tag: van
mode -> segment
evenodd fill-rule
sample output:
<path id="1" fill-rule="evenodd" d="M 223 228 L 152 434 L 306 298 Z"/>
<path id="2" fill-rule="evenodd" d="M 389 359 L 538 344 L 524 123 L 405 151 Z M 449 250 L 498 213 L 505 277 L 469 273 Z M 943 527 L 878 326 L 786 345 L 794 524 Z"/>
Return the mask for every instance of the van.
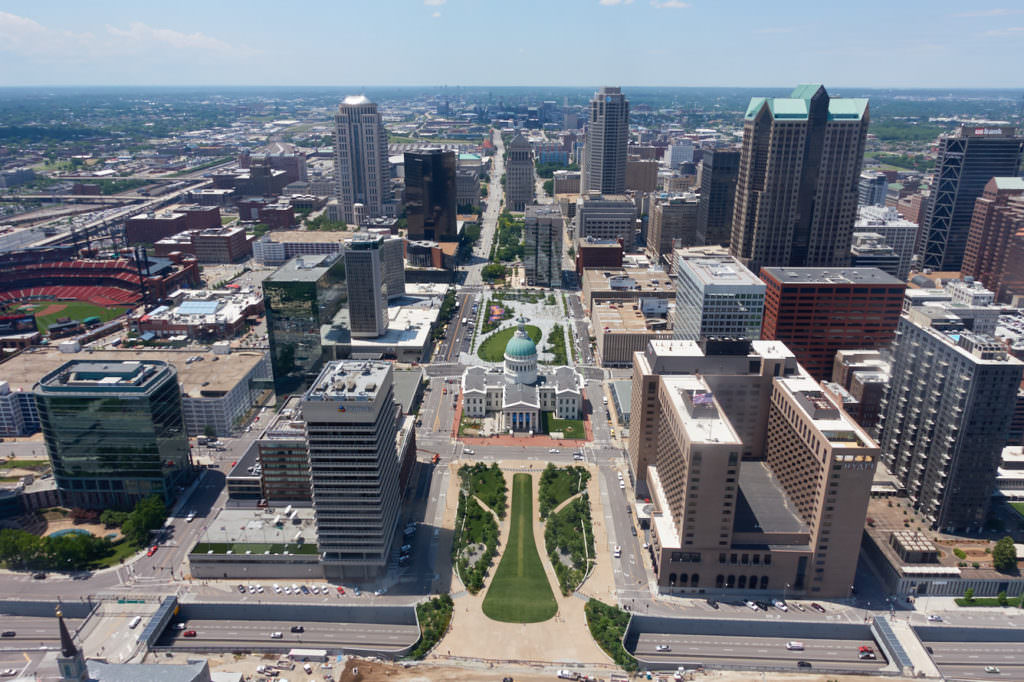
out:
<path id="1" fill-rule="evenodd" d="M 141 616 L 136 616 L 130 621 L 129 626 L 129 628 L 133 629 L 135 628 L 140 624 L 141 620 Z"/>
<path id="2" fill-rule="evenodd" d="M 786 645 L 787 650 L 796 651 L 804 651 L 804 643 L 797 641 L 789 641 Z"/>
<path id="3" fill-rule="evenodd" d="M 313 669 L 308 663 L 304 663 L 306 664 L 303 664 L 303 670 L 307 673 L 305 674 L 309 675 L 313 673 Z"/>

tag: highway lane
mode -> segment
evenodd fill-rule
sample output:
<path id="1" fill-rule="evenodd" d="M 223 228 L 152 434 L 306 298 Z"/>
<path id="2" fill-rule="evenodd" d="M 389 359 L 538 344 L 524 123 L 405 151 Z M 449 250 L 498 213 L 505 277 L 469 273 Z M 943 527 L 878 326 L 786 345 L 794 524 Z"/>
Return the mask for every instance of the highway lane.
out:
<path id="1" fill-rule="evenodd" d="M 415 643 L 419 636 L 419 629 L 414 625 L 403 626 L 390 624 L 283 621 L 246 621 L 188 620 L 184 631 L 170 628 L 161 635 L 157 645 L 188 646 L 221 645 L 228 644 L 242 648 L 264 646 L 307 648 L 339 648 L 361 646 L 393 650 L 400 649 Z M 289 630 L 293 625 L 303 625 L 305 632 L 295 634 Z M 194 629 L 198 635 L 194 638 L 185 638 L 182 633 Z M 283 636 L 279 639 L 270 638 L 271 632 L 281 632 Z"/>
<path id="2" fill-rule="evenodd" d="M 940 671 L 947 679 L 988 679 L 1001 677 L 1005 679 L 1024 679 L 1024 642 L 922 642 L 929 649 L 933 660 Z M 1002 673 L 998 676 L 993 673 L 985 673 L 984 668 L 989 665 L 998 667 Z"/>
<path id="3" fill-rule="evenodd" d="M 4 615 L 0 619 L 0 631 L 14 631 L 17 635 L 12 638 L 6 638 L 0 639 L 0 648 L 29 648 L 60 641 L 56 618 L 52 616 L 42 617 L 16 616 Z M 66 618 L 65 622 L 71 631 L 75 632 L 81 625 L 81 620 Z"/>
<path id="4" fill-rule="evenodd" d="M 877 670 L 888 665 L 872 640 L 808 639 L 801 640 L 805 648 L 801 651 L 786 650 L 787 639 L 772 637 L 732 637 L 720 635 L 672 635 L 647 633 L 639 636 L 635 654 L 642 659 L 675 663 L 696 662 L 721 664 L 721 661 L 797 668 L 797 661 L 808 661 L 815 667 L 841 667 L 861 671 Z M 858 648 L 865 645 L 873 647 L 879 657 L 874 660 L 858 660 Z M 670 646 L 670 651 L 660 653 L 655 649 L 660 645 Z"/>

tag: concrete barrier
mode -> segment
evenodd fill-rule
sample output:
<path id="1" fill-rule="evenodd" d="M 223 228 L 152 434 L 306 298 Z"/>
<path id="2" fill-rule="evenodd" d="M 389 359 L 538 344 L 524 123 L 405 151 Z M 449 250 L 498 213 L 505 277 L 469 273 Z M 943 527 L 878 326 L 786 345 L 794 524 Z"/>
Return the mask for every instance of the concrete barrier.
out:
<path id="1" fill-rule="evenodd" d="M 77 619 L 85 619 L 99 604 L 95 602 L 83 602 L 77 601 L 73 602 L 39 601 L 22 601 L 6 600 L 0 602 L 0 616 L 39 617 L 46 617 L 55 618 L 56 611 L 59 607 L 66 618 Z"/>
<path id="2" fill-rule="evenodd" d="M 405 625 L 418 626 L 415 606 L 369 606 L 278 604 L 184 603 L 180 603 L 179 619 L 188 620 L 288 621 L 309 622 L 363 623 Z"/>
<path id="3" fill-rule="evenodd" d="M 774 637 L 792 639 L 857 639 L 868 640 L 873 639 L 869 624 L 835 623 L 828 621 L 780 621 L 692 618 L 676 618 L 633 614 L 626 631 L 624 642 L 629 651 L 634 651 L 640 634 L 709 635 L 748 637 Z"/>
<path id="4" fill-rule="evenodd" d="M 1016 629 L 1000 628 L 940 626 L 911 626 L 921 641 L 926 642 L 1024 642 L 1024 631 Z"/>

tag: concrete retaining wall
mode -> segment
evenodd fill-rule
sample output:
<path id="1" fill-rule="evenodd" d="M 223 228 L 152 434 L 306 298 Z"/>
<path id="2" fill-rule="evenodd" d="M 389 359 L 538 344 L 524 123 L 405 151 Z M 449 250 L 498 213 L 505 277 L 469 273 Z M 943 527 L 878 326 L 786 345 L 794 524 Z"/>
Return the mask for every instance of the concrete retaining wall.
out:
<path id="1" fill-rule="evenodd" d="M 197 579 L 236 579 L 248 582 L 255 579 L 270 580 L 323 580 L 324 574 L 318 555 L 218 555 L 190 554 L 189 559 L 191 576 Z"/>
<path id="2" fill-rule="evenodd" d="M 822 621 L 780 621 L 660 617 L 635 614 L 631 618 L 623 641 L 630 652 L 634 652 L 640 634 L 713 635 L 748 637 L 774 637 L 792 639 L 852 639 L 869 640 L 874 639 L 868 624 L 837 623 Z"/>
<path id="3" fill-rule="evenodd" d="M 972 627 L 926 626 L 913 626 L 913 629 L 921 641 L 926 642 L 1024 642 L 1024 631 L 1016 629 Z"/>
<path id="4" fill-rule="evenodd" d="M 58 606 L 66 618 L 77 619 L 86 619 L 98 603 L 85 603 L 78 601 L 61 603 L 54 601 L 0 601 L 0 616 L 41 617 L 47 617 L 55 619 L 54 632 L 56 632 L 56 622 L 55 613 Z"/>
<path id="5" fill-rule="evenodd" d="M 286 604 L 181 603 L 179 617 L 183 620 L 215 620 L 321 622 L 390 624 L 414 626 L 418 624 L 415 608 L 411 606 L 337 606 Z"/>

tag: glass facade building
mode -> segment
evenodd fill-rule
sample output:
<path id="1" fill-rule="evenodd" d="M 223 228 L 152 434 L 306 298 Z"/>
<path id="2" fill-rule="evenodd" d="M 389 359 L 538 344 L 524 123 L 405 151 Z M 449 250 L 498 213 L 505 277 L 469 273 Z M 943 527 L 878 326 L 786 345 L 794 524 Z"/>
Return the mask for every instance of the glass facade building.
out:
<path id="1" fill-rule="evenodd" d="M 182 412 L 182 404 L 177 372 L 171 364 L 155 361 L 99 361 L 73 360 L 42 378 L 35 389 L 42 429 L 62 504 L 71 507 L 128 509 L 144 496 L 159 495 L 169 505 L 193 476 L 193 467 Z"/>
<path id="2" fill-rule="evenodd" d="M 412 240 L 457 241 L 457 215 L 456 158 L 454 152 L 437 149 L 425 149 L 404 153 L 405 174 L 405 208 L 408 225 L 408 238 Z"/>
<path id="3" fill-rule="evenodd" d="M 338 282 L 344 279 L 344 264 L 338 261 L 338 254 L 320 256 L 299 256 L 286 263 L 263 282 L 264 301 L 266 310 L 268 336 L 276 391 L 280 394 L 291 392 L 315 378 L 323 362 L 323 352 L 321 340 L 321 326 L 332 322 L 334 316 L 346 299 L 346 288 Z"/>

